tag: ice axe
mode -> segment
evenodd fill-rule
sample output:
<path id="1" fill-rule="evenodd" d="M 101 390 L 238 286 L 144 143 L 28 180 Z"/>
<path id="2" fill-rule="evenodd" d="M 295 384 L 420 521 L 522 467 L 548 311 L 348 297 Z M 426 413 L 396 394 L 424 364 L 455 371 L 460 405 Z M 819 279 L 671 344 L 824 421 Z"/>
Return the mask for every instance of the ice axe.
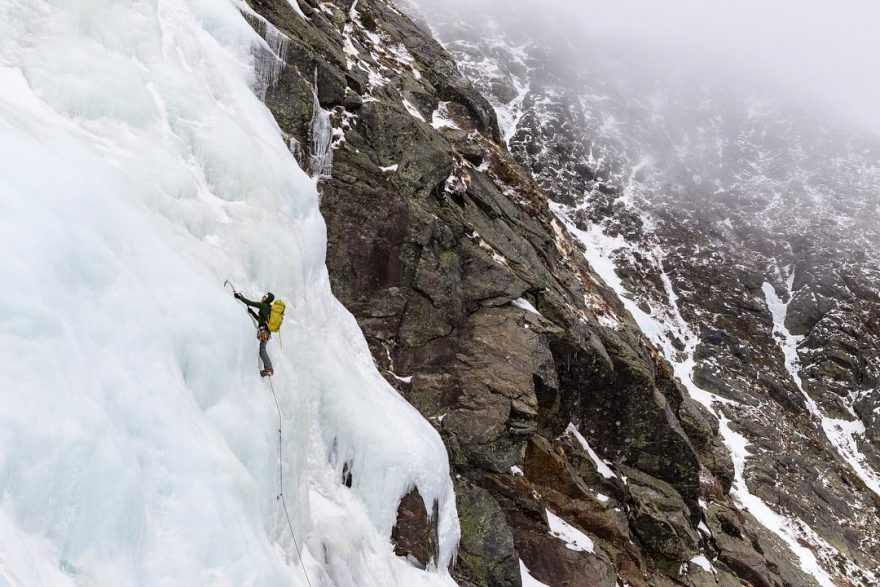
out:
<path id="1" fill-rule="evenodd" d="M 239 296 L 239 293 L 235 288 L 233 284 L 228 280 L 224 280 L 224 287 L 229 286 L 235 296 Z M 255 327 L 258 327 L 257 322 L 253 315 L 249 312 L 249 316 L 254 324 Z"/>
<path id="2" fill-rule="evenodd" d="M 238 294 L 238 292 L 235 288 L 233 284 L 228 280 L 225 280 L 224 283 L 224 287 L 229 286 L 234 294 Z"/>

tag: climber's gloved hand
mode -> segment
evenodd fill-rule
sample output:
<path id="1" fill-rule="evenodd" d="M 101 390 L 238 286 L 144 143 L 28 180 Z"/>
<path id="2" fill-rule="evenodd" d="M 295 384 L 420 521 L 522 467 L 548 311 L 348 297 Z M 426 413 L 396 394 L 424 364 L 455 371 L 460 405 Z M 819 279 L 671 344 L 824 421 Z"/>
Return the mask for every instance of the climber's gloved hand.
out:
<path id="1" fill-rule="evenodd" d="M 235 291 L 234 296 L 237 300 L 242 300 L 243 298 L 243 297 L 240 293 L 236 292 Z"/>

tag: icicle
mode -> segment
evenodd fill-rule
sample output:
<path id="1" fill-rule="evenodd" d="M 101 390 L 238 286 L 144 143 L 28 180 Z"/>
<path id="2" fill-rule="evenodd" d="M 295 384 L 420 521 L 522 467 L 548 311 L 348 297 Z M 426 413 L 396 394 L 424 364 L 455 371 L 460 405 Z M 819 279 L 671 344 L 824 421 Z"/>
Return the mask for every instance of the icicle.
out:
<path id="1" fill-rule="evenodd" d="M 305 157 L 305 151 L 301 143 L 294 137 L 290 137 L 288 143 L 288 148 L 291 153 L 294 157 L 300 167 L 303 168 Z"/>
<path id="2" fill-rule="evenodd" d="M 265 100 L 267 91 L 277 83 L 285 66 L 289 42 L 289 38 L 261 16 L 255 13 L 245 11 L 241 12 L 250 25 L 265 40 L 265 45 L 255 45 L 252 51 L 255 61 L 255 76 L 254 91 L 261 100 Z"/>
<path id="3" fill-rule="evenodd" d="M 311 137 L 309 167 L 308 171 L 311 177 L 317 180 L 329 178 L 332 170 L 333 151 L 332 146 L 333 130 L 330 118 L 329 112 L 321 108 L 318 97 L 317 68 L 314 75 L 313 108 L 310 130 Z"/>

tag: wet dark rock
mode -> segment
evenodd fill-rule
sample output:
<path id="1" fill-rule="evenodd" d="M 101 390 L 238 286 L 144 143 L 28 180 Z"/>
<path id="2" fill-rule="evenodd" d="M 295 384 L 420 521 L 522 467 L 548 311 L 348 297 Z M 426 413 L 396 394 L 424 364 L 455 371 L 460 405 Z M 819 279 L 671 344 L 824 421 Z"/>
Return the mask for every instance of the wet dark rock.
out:
<path id="1" fill-rule="evenodd" d="M 616 574 L 606 557 L 601 554 L 572 550 L 561 540 L 550 541 L 546 540 L 546 531 L 542 532 L 520 531 L 517 540 L 518 551 L 532 576 L 546 585 L 555 585 L 569 587 L 613 587 L 618 584 Z"/>
<path id="2" fill-rule="evenodd" d="M 519 561 L 514 545 L 513 532 L 507 524 L 500 506 L 488 491 L 460 480 L 456 485 L 457 504 L 462 531 L 462 537 L 458 556 L 459 562 L 452 574 L 460 584 L 496 586 L 520 586 Z"/>
<path id="3" fill-rule="evenodd" d="M 437 560 L 438 555 L 437 524 L 437 517 L 436 504 L 432 509 L 431 514 L 427 509 L 424 501 L 418 490 L 414 488 L 402 498 L 399 505 L 395 524 L 392 530 L 391 539 L 396 554 L 406 558 L 420 568 L 425 568 L 431 563 Z"/>
<path id="4" fill-rule="evenodd" d="M 753 520 L 750 515 L 735 511 L 719 505 L 711 505 L 707 513 L 706 523 L 712 534 L 712 545 L 718 552 L 718 563 L 729 569 L 739 577 L 757 586 L 775 587 L 788 586 L 813 586 L 818 584 L 813 578 L 805 575 L 795 563 L 781 555 L 786 552 L 786 548 L 777 537 L 769 533 Z"/>
<path id="5" fill-rule="evenodd" d="M 691 527 L 690 514 L 687 506 L 679 494 L 671 485 L 634 469 L 624 468 L 623 472 L 627 477 L 627 490 L 629 501 L 629 517 L 635 533 L 650 552 L 657 557 L 658 565 L 671 576 L 677 576 L 680 561 L 689 560 L 699 552 L 699 534 Z"/>

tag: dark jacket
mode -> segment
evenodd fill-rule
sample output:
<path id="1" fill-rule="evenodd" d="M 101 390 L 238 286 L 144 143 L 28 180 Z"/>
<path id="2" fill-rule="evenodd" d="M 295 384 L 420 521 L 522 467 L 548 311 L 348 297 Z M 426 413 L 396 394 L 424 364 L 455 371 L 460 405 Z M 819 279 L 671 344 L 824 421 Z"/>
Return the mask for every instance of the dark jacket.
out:
<path id="1" fill-rule="evenodd" d="M 252 301 L 239 294 L 237 298 L 247 305 L 258 310 L 257 314 L 249 308 L 248 311 L 257 321 L 258 326 L 264 328 L 268 329 L 268 322 L 271 310 L 271 303 L 275 297 L 270 294 L 268 295 L 269 299 L 268 302 L 258 302 Z"/>

